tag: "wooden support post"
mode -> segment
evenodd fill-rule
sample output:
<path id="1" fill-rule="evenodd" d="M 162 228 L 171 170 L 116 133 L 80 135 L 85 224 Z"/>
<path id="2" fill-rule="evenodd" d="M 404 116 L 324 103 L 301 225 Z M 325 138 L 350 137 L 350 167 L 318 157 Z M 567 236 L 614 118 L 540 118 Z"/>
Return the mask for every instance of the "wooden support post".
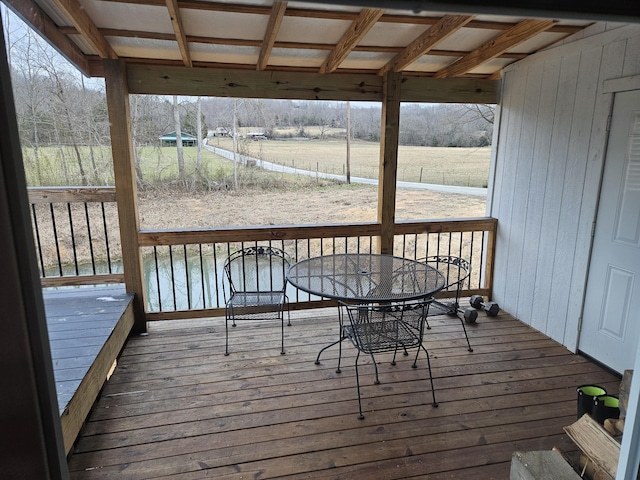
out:
<path id="1" fill-rule="evenodd" d="M 381 235 L 378 247 L 379 253 L 388 254 L 393 254 L 395 211 L 395 203 L 397 172 L 397 164 L 399 133 L 400 103 L 402 74 L 390 71 L 384 74 L 383 90 L 380 149 L 380 159 L 378 193 L 378 221 L 381 225 Z"/>
<path id="2" fill-rule="evenodd" d="M 493 297 L 493 283 L 495 260 L 495 255 L 497 231 L 497 228 L 488 231 L 488 236 L 486 242 L 485 258 L 483 276 L 483 288 L 488 289 L 489 293 L 488 297 L 490 301 Z"/>
<path id="3" fill-rule="evenodd" d="M 132 332 L 141 333 L 146 331 L 146 320 L 144 308 L 144 290 L 142 262 L 138 240 L 139 222 L 137 199 L 137 189 L 134 162 L 133 145 L 129 99 L 125 63 L 119 60 L 104 60 L 104 67 L 108 112 L 109 116 L 116 191 L 116 196 L 119 220 L 125 283 L 127 292 L 135 294 L 133 305 L 135 321 Z"/>

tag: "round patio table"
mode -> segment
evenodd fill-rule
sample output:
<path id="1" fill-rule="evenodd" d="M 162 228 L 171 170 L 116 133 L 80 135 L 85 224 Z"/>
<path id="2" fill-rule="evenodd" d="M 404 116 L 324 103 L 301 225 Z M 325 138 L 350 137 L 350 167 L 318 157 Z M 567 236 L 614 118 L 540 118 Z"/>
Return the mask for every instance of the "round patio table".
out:
<path id="1" fill-rule="evenodd" d="M 445 287 L 445 275 L 426 263 L 390 255 L 357 253 L 359 254 L 338 254 L 313 257 L 296 263 L 288 270 L 287 279 L 294 287 L 316 296 L 335 299 L 348 303 L 382 303 L 401 302 L 426 298 Z M 343 333 L 343 320 L 339 309 L 339 321 L 340 335 L 337 341 L 321 349 L 314 364 L 319 364 L 322 352 L 331 347 L 342 342 L 346 338 Z M 340 373 L 340 364 L 338 363 L 337 373 Z"/>
<path id="2" fill-rule="evenodd" d="M 354 253 L 317 256 L 300 261 L 291 266 L 287 274 L 288 281 L 295 287 L 301 290 L 320 297 L 337 299 L 345 302 L 362 303 L 397 302 L 425 298 L 444 288 L 445 279 L 442 273 L 426 263 L 406 258 L 381 254 Z"/>

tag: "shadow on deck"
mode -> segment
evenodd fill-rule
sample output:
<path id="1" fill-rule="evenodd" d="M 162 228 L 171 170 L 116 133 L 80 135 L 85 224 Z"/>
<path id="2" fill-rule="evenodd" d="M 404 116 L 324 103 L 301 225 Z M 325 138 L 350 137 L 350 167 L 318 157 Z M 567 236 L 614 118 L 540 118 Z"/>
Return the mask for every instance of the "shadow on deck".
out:
<path id="1" fill-rule="evenodd" d="M 336 375 L 337 347 L 326 350 L 319 365 L 313 364 L 319 349 L 335 340 L 338 334 L 336 309 L 308 311 L 292 319 L 293 326 L 286 328 L 285 355 L 279 355 L 279 325 L 273 322 L 254 325 L 243 323 L 230 331 L 231 356 L 224 357 L 224 319 L 151 323 L 148 335 L 131 337 L 76 444 L 68 463 L 74 479 L 128 478 L 132 479 L 169 478 L 407 479 L 508 478 L 513 451 L 561 449 L 576 450 L 562 429 L 576 420 L 576 386 L 593 382 L 617 393 L 620 379 L 504 313 L 490 318 L 481 313 L 477 324 L 468 328 L 474 352 L 468 353 L 459 322 L 445 316 L 429 318 L 432 328 L 425 336 L 432 360 L 438 408 L 432 408 L 426 368 L 411 369 L 412 357 L 402 357 L 396 366 L 390 366 L 387 355 L 378 357 L 381 385 L 373 385 L 373 367 L 361 358 L 361 375 L 365 420 L 358 420 L 353 347 L 345 341 L 342 373 Z"/>

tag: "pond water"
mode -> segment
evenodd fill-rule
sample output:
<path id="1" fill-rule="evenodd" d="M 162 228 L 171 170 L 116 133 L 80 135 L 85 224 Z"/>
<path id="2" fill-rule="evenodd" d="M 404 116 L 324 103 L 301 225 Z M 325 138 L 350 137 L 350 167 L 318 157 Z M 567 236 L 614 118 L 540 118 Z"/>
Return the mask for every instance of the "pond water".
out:
<path id="1" fill-rule="evenodd" d="M 173 311 L 224 307 L 225 301 L 224 292 L 229 290 L 224 274 L 223 266 L 225 259 L 214 259 L 213 255 L 202 254 L 187 255 L 186 262 L 184 256 L 163 256 L 143 258 L 143 277 L 145 281 L 145 293 L 148 312 Z M 106 260 L 95 264 L 95 271 L 92 264 L 78 264 L 78 275 L 110 274 Z M 261 282 L 268 282 L 267 278 L 271 275 L 277 275 L 277 272 L 271 272 L 267 263 L 260 273 Z M 75 265 L 64 265 L 61 272 L 65 276 L 76 276 Z M 111 273 L 123 273 L 122 262 L 111 262 Z M 60 275 L 59 268 L 56 266 L 46 269 L 46 277 L 56 277 Z M 295 294 L 295 288 L 289 293 L 291 299 L 291 293 Z M 57 287 L 61 288 L 81 288 L 79 287 Z"/>

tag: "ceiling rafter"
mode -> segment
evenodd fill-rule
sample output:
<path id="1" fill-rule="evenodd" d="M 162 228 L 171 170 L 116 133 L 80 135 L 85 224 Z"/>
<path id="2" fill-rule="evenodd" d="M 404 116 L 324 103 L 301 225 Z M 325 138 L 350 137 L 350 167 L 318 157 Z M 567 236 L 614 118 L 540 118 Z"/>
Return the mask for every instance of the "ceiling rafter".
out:
<path id="1" fill-rule="evenodd" d="M 194 43 L 237 46 L 259 47 L 263 44 L 263 40 L 254 40 L 235 38 L 226 38 L 193 36 L 187 35 L 187 43 Z M 103 28 L 99 31 L 106 37 L 140 38 L 171 41 L 175 40 L 175 35 L 152 32 Z M 290 49 L 331 50 L 335 49 L 335 44 L 323 43 L 289 42 L 282 41 L 275 41 L 272 48 Z M 398 54 L 403 52 L 404 48 L 378 45 L 356 45 L 352 51 L 375 53 L 389 53 Z M 434 49 L 429 50 L 429 55 L 440 56 L 459 57 L 469 53 L 468 51 Z M 527 53 L 520 53 L 505 52 L 496 57 L 500 58 L 520 60 L 526 57 Z M 75 35 L 79 33 L 73 26 L 59 28 L 60 32 L 67 35 Z"/>
<path id="2" fill-rule="evenodd" d="M 255 5 L 245 5 L 202 0 L 178 0 L 179 8 L 237 13 L 244 13 L 270 15 L 272 8 Z M 285 16 L 290 17 L 311 18 L 318 19 L 355 21 L 359 12 L 322 10 L 318 10 L 311 8 L 292 8 L 288 7 Z M 384 13 L 379 19 L 379 23 L 393 23 L 427 25 L 432 25 L 438 22 L 440 16 L 404 15 Z M 480 20 L 472 20 L 466 27 L 471 28 L 501 30 L 507 30 L 515 25 L 513 22 L 504 22 Z M 164 6 L 164 0 L 101 0 L 106 2 L 123 3 L 152 6 Z M 550 28 L 549 32 L 568 34 L 576 33 L 584 28 L 583 26 L 565 25 L 557 25 Z"/>
<path id="3" fill-rule="evenodd" d="M 97 27 L 86 12 L 76 0 L 54 0 L 56 5 L 67 17 L 101 58 L 112 59 L 118 59 L 117 55 L 110 45 L 99 31 Z"/>
<path id="4" fill-rule="evenodd" d="M 3 0 L 7 3 L 29 4 L 26 15 L 55 46 L 62 41 L 76 57 L 74 63 L 86 73 L 100 75 L 100 59 L 121 55 L 124 62 L 163 65 L 183 64 L 189 67 L 251 69 L 261 71 L 374 74 L 401 73 L 406 77 L 453 77 L 497 79 L 503 67 L 526 57 L 592 24 L 585 21 L 504 19 L 451 12 L 413 14 L 381 8 L 323 8 L 285 0 L 258 2 L 251 0 L 98 0 Z M 51 15 L 48 27 L 42 28 L 31 12 L 41 5 Z M 273 58 L 274 49 L 291 49 L 292 62 L 276 63 Z M 140 6 L 135 19 L 131 16 L 129 30 L 117 28 L 135 5 Z M 164 56 L 162 42 L 168 42 L 179 47 L 180 55 Z M 88 7 L 95 1 L 111 3 L 111 8 L 102 12 Z M 464 40 L 462 49 L 453 41 L 456 30 Z M 172 29 L 165 29 L 167 11 L 172 21 Z M 191 57 L 196 45 L 200 53 L 197 62 Z M 351 64 L 347 59 L 357 56 L 351 52 L 357 52 L 358 63 Z M 190 30 L 201 31 L 201 35 L 186 35 Z M 457 45 L 449 49 L 437 48 L 446 44 Z M 403 43 L 400 38 L 417 31 Z M 205 28 L 210 23 L 221 28 Z M 513 47 L 529 39 L 523 46 Z M 208 36 L 215 31 L 218 36 Z"/>
<path id="5" fill-rule="evenodd" d="M 287 1 L 274 1 L 269 19 L 269 20 L 260 52 L 256 68 L 259 71 L 264 70 L 268 63 L 269 58 L 280 28 L 287 6 Z"/>
<path id="6" fill-rule="evenodd" d="M 166 0 L 166 4 L 174 31 L 184 65 L 190 67 L 192 66 L 192 61 L 181 16 L 177 0 Z"/>
<path id="7" fill-rule="evenodd" d="M 50 17 L 37 5 L 31 0 L 3 0 L 12 10 L 31 25 L 53 44 L 60 52 L 63 55 L 79 68 L 85 75 L 89 75 L 91 69 L 88 60 L 80 49 L 56 25 Z M 77 28 L 73 30 L 77 33 Z"/>
<path id="8" fill-rule="evenodd" d="M 399 72 L 428 52 L 441 42 L 462 28 L 472 20 L 474 16 L 467 16 L 445 15 L 441 19 L 408 45 L 405 49 L 379 70 L 378 74 L 381 75 L 389 71 Z"/>
<path id="9" fill-rule="evenodd" d="M 554 20 L 540 20 L 528 19 L 522 21 L 515 26 L 501 34 L 492 40 L 464 56 L 452 64 L 435 73 L 435 78 L 449 78 L 459 76 L 465 74 L 480 65 L 496 57 L 507 50 L 548 29 L 557 22 Z"/>
<path id="10" fill-rule="evenodd" d="M 319 73 L 330 73 L 336 70 L 353 49 L 375 24 L 383 14 L 385 10 L 379 9 L 364 8 L 350 26 L 333 50 L 328 56 L 320 68 Z"/>

